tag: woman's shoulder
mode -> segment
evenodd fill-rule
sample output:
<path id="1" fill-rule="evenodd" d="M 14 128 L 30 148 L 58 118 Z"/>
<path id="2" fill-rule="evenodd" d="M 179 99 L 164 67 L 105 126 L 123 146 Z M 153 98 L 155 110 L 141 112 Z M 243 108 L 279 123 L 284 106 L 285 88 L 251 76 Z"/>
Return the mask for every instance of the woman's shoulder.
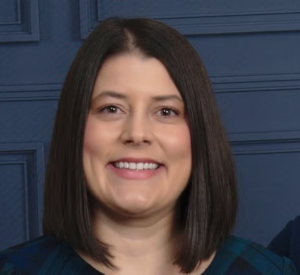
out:
<path id="1" fill-rule="evenodd" d="M 300 271 L 300 215 L 293 220 L 289 221 L 284 228 L 273 239 L 270 243 L 268 247 L 271 250 L 279 255 L 287 257 L 291 259 L 294 263 L 299 273 Z"/>
<path id="2" fill-rule="evenodd" d="M 59 240 L 53 236 L 43 236 L 13 247 L 12 247 L 0 252 L 0 275 L 9 274 L 59 274 L 58 270 L 73 258 L 78 259 L 77 255 L 72 248 L 62 241 Z"/>
<path id="3" fill-rule="evenodd" d="M 225 272 L 219 274 L 237 274 L 278 275 L 283 274 L 287 275 L 298 274 L 292 262 L 288 259 L 280 256 L 274 253 L 261 245 L 254 242 L 233 236 L 230 236 L 224 243 L 218 252 L 216 256 L 218 262 Z"/>
<path id="4" fill-rule="evenodd" d="M 48 236 L 42 236 L 32 240 L 9 248 L 5 250 L 0 252 L 0 274 L 15 274 L 19 269 L 30 268 L 28 269 L 35 268 L 42 265 L 44 259 L 54 250 L 58 248 L 63 244 L 59 241 L 53 236 Z"/>

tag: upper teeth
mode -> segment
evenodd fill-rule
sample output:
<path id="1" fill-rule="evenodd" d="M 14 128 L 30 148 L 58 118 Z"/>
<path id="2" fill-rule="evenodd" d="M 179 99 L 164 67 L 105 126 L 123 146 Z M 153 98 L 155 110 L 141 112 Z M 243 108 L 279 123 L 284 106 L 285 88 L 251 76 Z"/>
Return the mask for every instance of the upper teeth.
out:
<path id="1" fill-rule="evenodd" d="M 144 163 L 124 162 L 115 162 L 114 165 L 119 168 L 124 168 L 134 170 L 144 170 L 148 169 L 151 170 L 155 170 L 159 165 L 155 163 Z"/>

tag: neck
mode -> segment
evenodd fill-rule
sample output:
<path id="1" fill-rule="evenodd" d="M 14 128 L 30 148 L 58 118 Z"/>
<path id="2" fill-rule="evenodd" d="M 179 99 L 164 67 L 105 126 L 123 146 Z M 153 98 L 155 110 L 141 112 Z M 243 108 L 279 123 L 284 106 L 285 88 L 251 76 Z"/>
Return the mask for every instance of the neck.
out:
<path id="1" fill-rule="evenodd" d="M 152 217 L 148 219 L 126 219 L 122 220 L 119 218 L 114 219 L 102 213 L 97 213 L 94 222 L 94 232 L 96 237 L 100 240 L 108 243 L 111 247 L 113 254 L 123 255 L 127 257 L 140 257 L 155 253 L 156 251 L 169 250 L 165 248 L 172 247 L 176 238 L 176 234 L 174 218 L 174 213 L 169 213 L 156 217 Z"/>
<path id="2" fill-rule="evenodd" d="M 141 274 L 145 275 L 150 274 L 177 274 L 177 267 L 173 265 L 172 260 L 177 245 L 178 235 L 175 224 L 175 211 L 171 211 L 147 218 L 122 219 L 121 217 L 114 217 L 111 212 L 109 214 L 102 211 L 96 211 L 94 214 L 94 233 L 96 238 L 109 245 L 110 252 L 113 256 L 112 262 L 119 269 L 115 271 L 109 270 L 105 267 L 95 263 L 88 262 L 105 274 L 120 274 L 124 275 L 129 274 Z"/>
<path id="3" fill-rule="evenodd" d="M 179 267 L 173 264 L 173 258 L 177 249 L 180 238 L 180 234 L 176 228 L 176 220 L 175 211 L 147 218 L 134 219 L 115 217 L 111 213 L 109 214 L 97 210 L 94 214 L 94 233 L 97 239 L 109 245 L 109 251 L 113 257 L 112 262 L 117 268 L 117 270 L 113 270 L 90 258 L 90 257 L 79 252 L 80 256 L 94 268 L 107 275 L 134 275 L 138 274 L 149 275 L 163 275 L 168 274 L 177 275 L 181 274 Z M 214 258 L 214 254 L 207 260 L 202 262 L 192 274 L 201 274 L 208 266 Z"/>

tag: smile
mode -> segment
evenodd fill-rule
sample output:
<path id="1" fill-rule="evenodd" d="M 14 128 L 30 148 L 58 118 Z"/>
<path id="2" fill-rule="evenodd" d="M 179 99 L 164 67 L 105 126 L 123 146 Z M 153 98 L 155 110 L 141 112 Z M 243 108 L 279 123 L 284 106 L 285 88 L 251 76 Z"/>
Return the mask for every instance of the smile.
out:
<path id="1" fill-rule="evenodd" d="M 154 170 L 158 168 L 160 166 L 156 163 L 149 163 L 137 162 L 139 163 L 133 162 L 114 162 L 113 164 L 116 168 L 123 169 L 127 169 L 139 171 L 140 170 Z"/>

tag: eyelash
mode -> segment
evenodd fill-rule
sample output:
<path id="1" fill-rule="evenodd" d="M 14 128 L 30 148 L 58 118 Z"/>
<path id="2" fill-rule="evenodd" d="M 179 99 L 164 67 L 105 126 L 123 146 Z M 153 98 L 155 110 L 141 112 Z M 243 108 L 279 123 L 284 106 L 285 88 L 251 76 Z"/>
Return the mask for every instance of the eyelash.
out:
<path id="1" fill-rule="evenodd" d="M 118 109 L 120 109 L 120 108 L 114 105 L 110 105 L 102 107 L 98 110 L 99 113 L 103 113 L 104 111 L 109 109 L 111 107 Z M 110 114 L 114 114 L 116 113 L 111 113 L 107 112 L 106 113 Z"/>
<path id="2" fill-rule="evenodd" d="M 173 108 L 167 107 L 161 107 L 163 108 L 159 109 L 159 112 L 165 110 L 167 110 L 174 113 L 176 117 L 177 116 L 179 115 L 179 112 Z M 174 117 L 172 116 L 166 115 L 168 116 L 163 116 L 161 117 L 167 118 Z"/>
<path id="3" fill-rule="evenodd" d="M 169 107 L 163 107 L 159 109 L 158 112 L 165 110 L 167 110 L 172 112 L 176 115 L 175 116 L 179 116 L 180 114 L 180 112 L 173 108 Z M 102 107 L 96 112 L 100 113 L 104 113 L 106 109 L 107 110 L 112 107 L 116 109 L 119 109 L 120 111 L 120 108 L 114 105 L 108 105 L 103 107 Z M 165 118 L 170 118 L 174 116 L 172 116 L 166 115 L 168 116 L 161 116 Z M 117 113 L 115 113 L 105 112 L 109 115 L 113 115 Z"/>

